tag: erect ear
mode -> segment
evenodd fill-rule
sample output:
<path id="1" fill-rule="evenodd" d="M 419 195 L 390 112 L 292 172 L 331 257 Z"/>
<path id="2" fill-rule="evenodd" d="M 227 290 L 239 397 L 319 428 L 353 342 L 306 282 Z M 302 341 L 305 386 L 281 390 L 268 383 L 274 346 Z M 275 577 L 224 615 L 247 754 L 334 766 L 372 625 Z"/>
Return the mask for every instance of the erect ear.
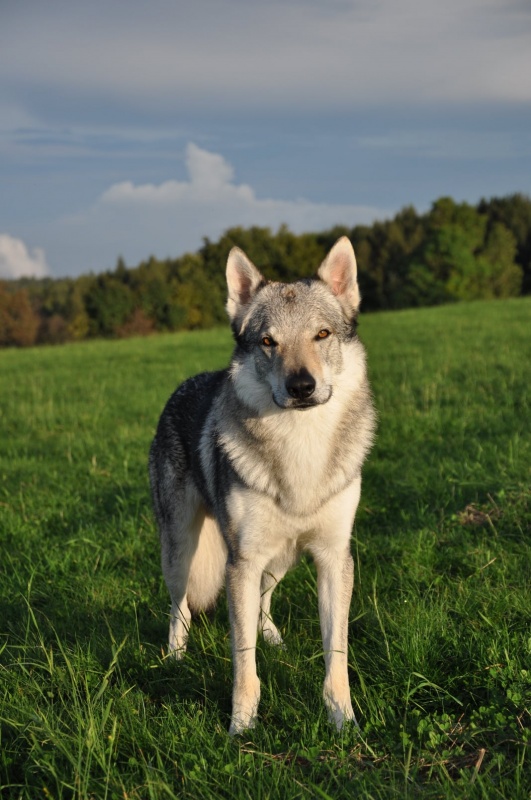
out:
<path id="1" fill-rule="evenodd" d="M 341 304 L 349 317 L 359 309 L 360 295 L 357 280 L 357 268 L 354 250 L 350 241 L 347 237 L 343 235 L 334 245 L 318 270 L 318 275 L 329 287 Z"/>
<path id="2" fill-rule="evenodd" d="M 243 312 L 254 296 L 258 288 L 265 280 L 259 271 L 240 248 L 232 247 L 227 260 L 226 275 L 228 290 L 228 296 L 226 307 L 229 316 L 232 321 Z"/>

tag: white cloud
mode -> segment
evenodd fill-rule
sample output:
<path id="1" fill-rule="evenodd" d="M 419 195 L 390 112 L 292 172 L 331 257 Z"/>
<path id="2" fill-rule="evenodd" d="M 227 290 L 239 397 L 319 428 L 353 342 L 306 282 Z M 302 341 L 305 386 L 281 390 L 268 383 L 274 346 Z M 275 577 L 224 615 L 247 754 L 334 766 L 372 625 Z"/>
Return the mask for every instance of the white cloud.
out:
<path id="1" fill-rule="evenodd" d="M 49 271 L 44 252 L 41 248 L 33 248 L 30 252 L 24 242 L 7 234 L 0 234 L 0 279 L 15 279 L 25 277 L 35 277 L 40 278 L 48 275 Z"/>
<path id="2" fill-rule="evenodd" d="M 150 184 L 136 186 L 131 182 L 123 182 L 111 186 L 101 197 L 102 203 L 129 204 L 166 205 L 188 203 L 200 206 L 207 205 L 217 205 L 227 201 L 233 209 L 235 203 L 241 210 L 258 202 L 251 187 L 244 184 L 234 185 L 234 171 L 231 165 L 219 154 L 202 149 L 190 142 L 186 149 L 186 164 L 189 180 L 185 182 L 170 180 L 157 186 Z"/>
<path id="3" fill-rule="evenodd" d="M 57 238 L 69 242 L 70 252 L 76 255 L 76 266 L 84 269 L 103 269 L 113 266 L 119 253 L 132 265 L 151 254 L 176 256 L 200 248 L 203 237 L 217 238 L 229 227 L 255 225 L 275 229 L 284 223 L 295 232 L 322 230 L 337 224 L 353 225 L 372 221 L 387 214 L 383 209 L 357 205 L 316 203 L 305 199 L 285 200 L 257 197 L 253 187 L 235 182 L 232 166 L 220 154 L 210 152 L 191 143 L 187 146 L 185 160 L 188 179 L 183 181 L 171 180 L 158 184 L 135 184 L 130 181 L 115 184 L 105 191 L 89 211 L 63 220 L 54 227 Z"/>
<path id="4" fill-rule="evenodd" d="M 320 227 L 338 223 L 351 224 L 368 221 L 382 212 L 369 206 L 321 204 L 302 199 L 292 201 L 258 198 L 250 185 L 234 183 L 234 172 L 232 166 L 219 154 L 202 149 L 193 143 L 188 143 L 185 160 L 188 176 L 188 181 L 170 180 L 158 185 L 148 184 L 136 185 L 129 181 L 116 184 L 103 193 L 97 206 L 132 212 L 139 208 L 146 214 L 155 209 L 157 213 L 164 209 L 174 214 L 176 224 L 185 217 L 196 218 L 202 227 L 217 228 L 243 224 L 278 225 L 285 223 L 298 230 Z"/>

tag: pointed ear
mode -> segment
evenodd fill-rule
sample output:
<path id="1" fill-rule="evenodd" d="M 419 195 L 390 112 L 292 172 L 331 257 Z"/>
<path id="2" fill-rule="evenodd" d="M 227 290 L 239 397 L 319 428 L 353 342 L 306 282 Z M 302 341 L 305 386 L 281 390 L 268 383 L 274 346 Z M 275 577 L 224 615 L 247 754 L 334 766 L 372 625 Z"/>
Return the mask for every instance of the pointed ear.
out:
<path id="1" fill-rule="evenodd" d="M 334 245 L 318 270 L 318 277 L 325 282 L 340 302 L 349 317 L 359 309 L 360 295 L 357 280 L 357 266 L 354 252 L 351 241 L 344 235 Z"/>
<path id="2" fill-rule="evenodd" d="M 229 253 L 226 270 L 226 277 L 228 289 L 228 296 L 226 308 L 231 321 L 241 315 L 245 308 L 251 301 L 260 285 L 266 282 L 259 271 L 240 248 L 234 246 Z"/>

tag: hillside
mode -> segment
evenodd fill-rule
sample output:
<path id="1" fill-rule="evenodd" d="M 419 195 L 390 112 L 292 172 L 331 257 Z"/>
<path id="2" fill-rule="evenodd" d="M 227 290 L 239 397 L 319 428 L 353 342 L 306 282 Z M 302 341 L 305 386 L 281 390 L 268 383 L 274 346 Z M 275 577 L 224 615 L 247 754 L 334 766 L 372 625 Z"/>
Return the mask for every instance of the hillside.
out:
<path id="1" fill-rule="evenodd" d="M 287 646 L 280 653 L 259 642 L 258 663 L 264 686 L 258 728 L 243 739 L 227 738 L 232 676 L 226 603 L 193 627 L 187 659 L 177 665 L 164 657 L 169 605 L 160 570 L 157 538 L 150 507 L 146 460 L 158 416 L 173 387 L 189 374 L 226 365 L 232 348 L 228 326 L 215 330 L 1 351 L 2 399 L 0 423 L 0 544 L 2 552 L 0 667 L 1 707 L 0 787 L 3 799 L 64 798 L 299 797 L 304 796 L 351 797 L 525 798 L 531 791 L 531 772 L 525 767 L 531 733 L 530 641 L 531 595 L 529 380 L 531 297 L 361 315 L 360 336 L 366 345 L 379 421 L 377 442 L 365 470 L 360 514 L 352 538 L 357 580 L 351 608 L 349 660 L 353 698 L 361 729 L 338 735 L 326 724 L 320 697 L 323 668 L 313 566 L 307 559 L 282 582 L 274 597 L 274 610 Z"/>

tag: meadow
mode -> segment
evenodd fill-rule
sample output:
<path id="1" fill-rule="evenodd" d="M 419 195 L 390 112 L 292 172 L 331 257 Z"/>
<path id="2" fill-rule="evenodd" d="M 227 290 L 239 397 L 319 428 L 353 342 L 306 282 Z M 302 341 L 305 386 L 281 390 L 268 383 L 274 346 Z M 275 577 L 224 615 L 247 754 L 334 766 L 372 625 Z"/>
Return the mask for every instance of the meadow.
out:
<path id="1" fill-rule="evenodd" d="M 228 737 L 232 675 L 226 602 L 193 625 L 187 658 L 178 664 L 165 657 L 169 604 L 159 565 L 157 534 L 151 512 L 146 461 L 158 416 L 172 389 L 189 374 L 226 365 L 232 346 L 228 329 L 0 352 L 0 793 L 3 798 L 163 799 L 180 798 L 529 798 L 531 794 L 531 594 L 530 428 L 531 300 L 523 298 L 361 316 L 360 336 L 367 348 L 379 424 L 377 441 L 365 469 L 362 500 L 352 539 L 356 578 L 350 621 L 349 660 L 353 700 L 360 727 L 337 734 L 327 723 L 321 699 L 323 665 L 313 564 L 305 559 L 276 589 L 272 609 L 287 646 L 280 652 L 258 641 L 258 668 L 263 683 L 259 725 L 243 737 Z"/>

